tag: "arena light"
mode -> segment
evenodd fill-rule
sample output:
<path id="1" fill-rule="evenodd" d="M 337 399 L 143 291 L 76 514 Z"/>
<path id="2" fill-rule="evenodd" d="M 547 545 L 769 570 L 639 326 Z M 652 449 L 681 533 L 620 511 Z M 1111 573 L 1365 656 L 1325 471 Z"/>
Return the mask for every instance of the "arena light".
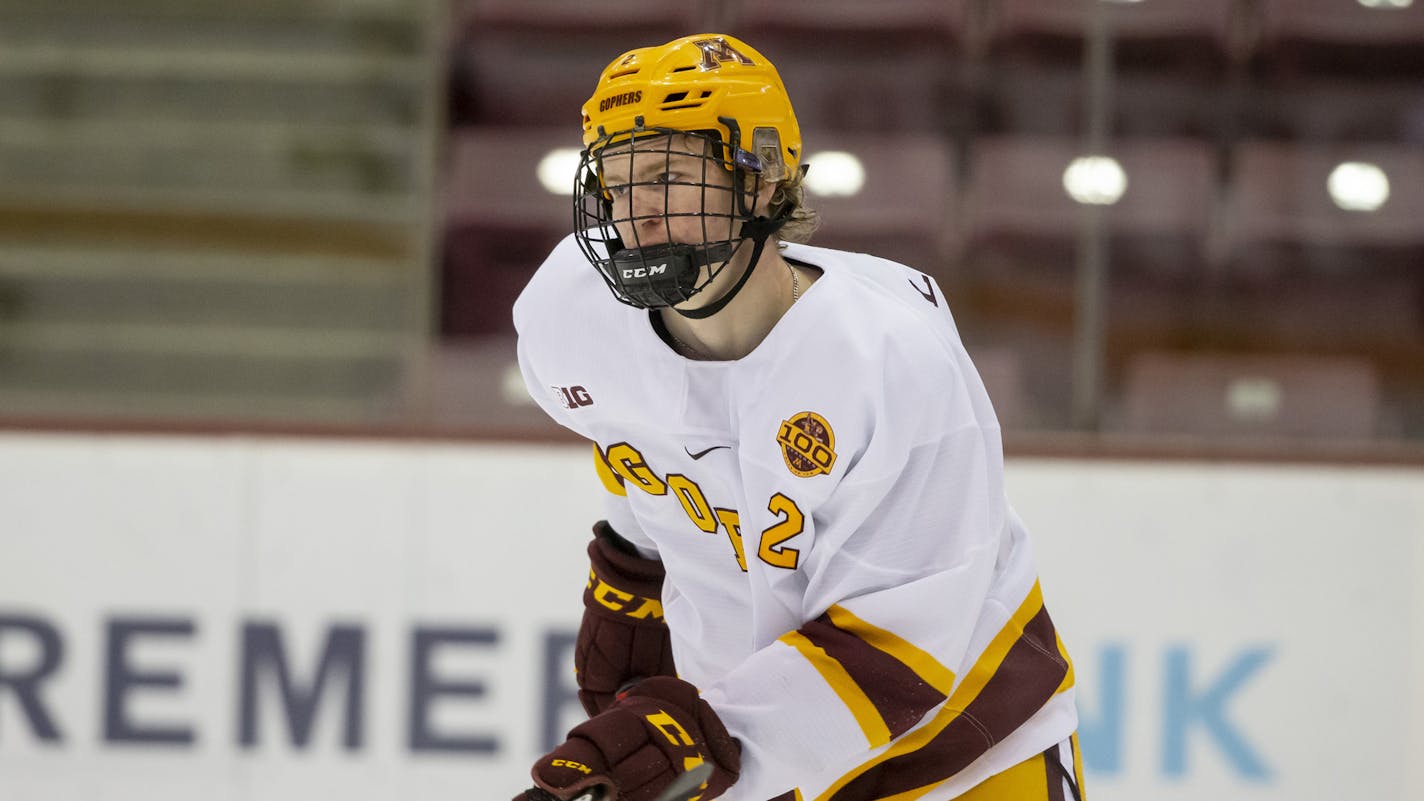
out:
<path id="1" fill-rule="evenodd" d="M 1112 205 L 1118 202 L 1126 190 L 1128 182 L 1126 173 L 1116 160 L 1107 156 L 1083 156 L 1073 160 L 1063 174 L 1063 185 L 1068 194 L 1079 203 L 1093 205 Z"/>
<path id="2" fill-rule="evenodd" d="M 1376 9 L 1401 9 L 1408 8 L 1413 5 L 1414 0 L 1356 0 L 1359 4 L 1367 8 Z"/>
<path id="3" fill-rule="evenodd" d="M 500 386 L 500 393 L 503 400 L 511 406 L 536 406 L 536 401 L 530 395 L 517 362 L 507 364 L 501 375 Z"/>
<path id="4" fill-rule="evenodd" d="M 1387 202 L 1390 195 L 1390 185 L 1386 173 L 1377 165 L 1366 162 L 1345 162 L 1336 166 L 1327 180 L 1327 188 L 1335 204 L 1340 208 L 1347 211 L 1372 212 L 1377 210 Z"/>
<path id="5" fill-rule="evenodd" d="M 1269 377 L 1241 377 L 1231 381 L 1227 388 L 1226 405 L 1229 416 L 1234 419 L 1261 421 L 1274 419 L 1279 416 L 1283 398 L 1282 388 L 1278 382 Z"/>
<path id="6" fill-rule="evenodd" d="M 565 147 L 551 150 L 539 162 L 536 172 L 539 181 L 545 190 L 552 194 L 561 195 L 571 195 L 580 158 L 580 149 Z"/>
<path id="7" fill-rule="evenodd" d="M 805 179 L 805 186 L 808 192 L 822 196 L 853 196 L 859 193 L 863 187 L 865 179 L 865 171 L 861 160 L 853 154 L 841 151 L 825 151 L 808 158 L 807 163 L 811 165 Z"/>

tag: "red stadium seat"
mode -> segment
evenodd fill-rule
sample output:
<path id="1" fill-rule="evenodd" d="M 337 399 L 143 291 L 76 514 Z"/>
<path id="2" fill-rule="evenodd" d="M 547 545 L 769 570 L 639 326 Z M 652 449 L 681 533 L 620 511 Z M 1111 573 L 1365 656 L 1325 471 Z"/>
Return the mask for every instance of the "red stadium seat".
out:
<path id="1" fill-rule="evenodd" d="M 577 125 L 581 106 L 593 90 L 599 74 L 614 58 L 632 48 L 655 45 L 704 29 L 710 5 L 699 2 L 660 3 L 636 0 L 590 3 L 579 0 L 459 0 L 453 11 L 450 69 L 451 119 L 457 125 Z"/>
<path id="2" fill-rule="evenodd" d="M 962 292 L 981 314 L 1013 336 L 1068 339 L 1072 334 L 1075 317 L 1080 240 L 1085 209 L 1068 195 L 1062 183 L 1065 170 L 1080 151 L 1071 140 L 994 137 L 975 142 L 964 209 L 969 234 L 959 272 Z M 1118 203 L 1101 211 L 1107 237 L 1107 317 L 1114 330 L 1152 332 L 1169 327 L 1182 313 L 1182 292 L 1204 276 L 1213 191 L 1212 154 L 1205 144 L 1189 140 L 1129 140 L 1108 148 L 1127 174 L 1127 190 Z M 1047 386 L 1038 394 L 1049 396 L 1060 391 Z"/>
<path id="3" fill-rule="evenodd" d="M 734 24 L 745 30 L 763 32 L 777 38 L 801 35 L 812 39 L 839 34 L 858 39 L 909 35 L 949 40 L 959 35 L 966 24 L 968 0 L 879 0 L 871 4 L 860 0 L 781 0 L 774 2 L 759 0 L 734 0 L 732 15 Z"/>
<path id="4" fill-rule="evenodd" d="M 446 228 L 443 236 L 441 317 L 443 333 L 453 336 L 511 333 L 510 306 L 554 244 L 572 230 L 571 194 L 551 194 L 540 185 L 536 172 L 541 158 L 555 147 L 579 147 L 576 128 L 563 129 L 504 129 L 472 128 L 460 130 L 451 138 L 444 194 Z M 566 178 L 571 193 L 574 177 L 572 171 Z"/>
<path id="5" fill-rule="evenodd" d="M 1424 142 L 1424 80 L 1349 80 L 1319 78 L 1298 80 L 1268 81 L 1257 91 L 1243 110 L 1246 135 L 1253 138 L 1290 140 L 1304 143 L 1413 141 Z"/>
<path id="6" fill-rule="evenodd" d="M 1424 154 L 1415 148 L 1367 143 L 1320 146 L 1294 146 L 1262 141 L 1249 141 L 1237 145 L 1230 213 L 1239 241 L 1295 242 L 1321 246 L 1348 245 L 1418 246 L 1424 243 Z M 1377 211 L 1346 211 L 1335 204 L 1327 187 L 1332 172 L 1338 165 L 1349 160 L 1377 164 L 1388 176 L 1389 198 Z"/>
<path id="7" fill-rule="evenodd" d="M 1279 81 L 1311 76 L 1341 76 L 1364 80 L 1399 81 L 1424 79 L 1424 7 L 1417 3 L 1407 8 L 1369 8 L 1343 0 L 1263 0 L 1266 71 Z"/>
<path id="8" fill-rule="evenodd" d="M 1076 59 L 1099 11 L 1105 13 L 1120 49 L 1131 59 L 1151 60 L 1169 56 L 1177 60 L 1189 54 L 1199 61 L 1219 57 L 1227 49 L 1232 21 L 1233 0 L 1154 0 L 1137 3 L 1105 2 L 1044 2 L 1040 0 L 999 0 L 992 36 L 998 47 L 1016 47 L 1024 55 L 1032 44 L 1049 45 L 1054 41 L 1068 58 Z"/>
<path id="9" fill-rule="evenodd" d="M 512 334 L 514 330 L 511 313 L 513 303 L 541 263 L 565 233 L 544 227 L 522 227 L 511 224 L 491 224 L 479 222 L 463 222 L 451 226 L 443 233 L 440 286 L 440 331 L 445 337 L 458 337 Z"/>
<path id="10" fill-rule="evenodd" d="M 973 226 L 977 236 L 999 233 L 1074 237 L 1081 223 L 1082 207 L 1067 194 L 1063 184 L 1064 171 L 1080 153 L 1079 145 L 1070 139 L 995 137 L 978 140 L 973 147 L 971 187 Z M 1105 208 L 1104 215 L 1110 230 L 1116 234 L 1148 235 L 1184 232 L 1199 236 L 1207 231 L 1212 193 L 1212 157 L 1208 146 L 1195 140 L 1147 139 L 1115 141 L 1107 150 L 1121 164 L 1128 179 L 1126 192 L 1118 204 Z"/>
<path id="11" fill-rule="evenodd" d="M 1424 41 L 1424 8 L 1417 3 L 1407 8 L 1369 8 L 1351 0 L 1261 0 L 1268 39 L 1295 39 L 1314 42 L 1361 43 L 1380 45 L 1418 45 Z"/>
<path id="12" fill-rule="evenodd" d="M 606 0 L 596 3 L 579 0 L 452 0 L 453 29 L 458 39 L 477 39 L 490 34 L 517 30 L 542 32 L 549 35 L 587 38 L 614 30 L 671 30 L 689 34 L 703 30 L 712 20 L 711 2 L 650 2 L 646 0 Z"/>
<path id="13" fill-rule="evenodd" d="M 572 125 L 563 128 L 507 128 L 475 127 L 456 130 L 450 138 L 444 187 L 445 214 L 450 224 L 469 222 L 504 223 L 569 230 L 573 216 L 570 197 L 575 178 L 571 169 L 567 176 L 568 193 L 554 194 L 543 188 L 536 175 L 540 162 L 550 152 L 559 148 L 580 149 L 582 145 L 578 128 Z"/>
<path id="14" fill-rule="evenodd" d="M 1234 0 L 1153 0 L 1149 2 L 1106 2 L 1102 7 L 1118 35 L 1125 38 L 1145 37 L 1149 38 L 1181 36 L 1223 36 L 1231 19 Z M 1097 3 L 1045 2 L 1038 0 L 999 0 L 999 26 L 1008 34 L 1025 31 L 1082 37 L 1098 11 Z"/>
<path id="15" fill-rule="evenodd" d="M 1245 436 L 1370 438 L 1379 432 L 1380 385 L 1372 364 L 1362 359 L 1343 358 L 1150 352 L 1133 357 L 1126 370 L 1122 416 L 1117 427 L 1132 432 L 1236 437 Z"/>
<path id="16" fill-rule="evenodd" d="M 965 0 L 896 0 L 868 3 L 857 0 L 795 0 L 775 3 L 746 1 L 734 3 L 729 32 L 743 38 L 775 63 L 787 87 L 803 128 L 849 131 L 934 131 L 942 129 L 951 104 L 963 99 L 955 92 L 956 38 L 962 25 Z"/>
<path id="17" fill-rule="evenodd" d="M 1231 0 L 1156 0 L 1140 3 L 1076 2 L 1043 2 L 1039 0 L 1004 0 L 990 26 L 984 128 L 995 133 L 1030 135 L 1068 135 L 1083 132 L 1086 85 L 1084 73 L 1085 47 L 1098 7 L 1106 14 L 1114 34 L 1113 132 L 1125 136 L 1212 136 L 1222 123 L 1221 90 L 1232 45 Z"/>
<path id="18" fill-rule="evenodd" d="M 844 151 L 858 156 L 865 170 L 865 184 L 855 196 L 821 196 L 809 194 L 809 202 L 821 215 L 825 225 L 813 240 L 813 244 L 872 253 L 932 273 L 941 273 L 953 244 L 952 207 L 956 191 L 956 180 L 948 143 L 941 136 L 922 134 L 885 135 L 817 132 L 806 143 L 811 174 L 818 175 L 817 153 Z"/>

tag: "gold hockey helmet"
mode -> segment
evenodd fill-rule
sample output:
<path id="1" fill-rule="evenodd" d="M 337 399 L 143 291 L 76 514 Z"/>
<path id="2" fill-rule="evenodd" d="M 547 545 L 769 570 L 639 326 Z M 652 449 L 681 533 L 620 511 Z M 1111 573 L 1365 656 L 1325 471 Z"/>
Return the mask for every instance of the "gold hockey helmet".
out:
<path id="1" fill-rule="evenodd" d="M 762 181 L 775 183 L 794 175 L 801 162 L 801 135 L 788 94 L 774 66 L 756 50 L 740 40 L 724 34 L 696 34 L 658 46 L 631 50 L 614 60 L 601 74 L 595 91 L 583 108 L 583 143 L 591 152 L 624 140 L 645 129 L 669 129 L 688 132 L 711 132 L 734 149 L 726 158 L 728 168 L 734 160 L 758 165 Z M 739 159 L 739 150 L 751 153 L 756 160 Z"/>

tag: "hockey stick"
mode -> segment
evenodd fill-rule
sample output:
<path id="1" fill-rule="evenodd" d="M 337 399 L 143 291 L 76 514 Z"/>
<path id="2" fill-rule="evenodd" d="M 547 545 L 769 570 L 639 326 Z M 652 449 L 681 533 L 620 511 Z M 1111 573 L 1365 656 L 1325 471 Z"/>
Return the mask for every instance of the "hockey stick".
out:
<path id="1" fill-rule="evenodd" d="M 712 763 L 701 763 L 677 777 L 654 801 L 688 801 L 697 795 L 702 786 L 710 777 L 713 771 Z M 572 801 L 617 801 L 614 799 L 603 798 L 603 787 L 597 787 L 587 790 Z"/>

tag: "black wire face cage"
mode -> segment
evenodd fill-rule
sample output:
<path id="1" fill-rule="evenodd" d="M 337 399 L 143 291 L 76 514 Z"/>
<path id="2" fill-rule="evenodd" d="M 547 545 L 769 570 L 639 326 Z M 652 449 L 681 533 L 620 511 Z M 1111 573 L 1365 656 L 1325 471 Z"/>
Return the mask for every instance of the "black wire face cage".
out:
<path id="1" fill-rule="evenodd" d="M 638 308 L 655 309 L 681 304 L 706 287 L 726 266 L 747 233 L 743 226 L 754 217 L 754 200 L 761 186 L 760 163 L 753 153 L 726 146 L 717 134 L 642 127 L 602 136 L 582 153 L 575 185 L 575 236 L 581 248 L 619 301 Z"/>

